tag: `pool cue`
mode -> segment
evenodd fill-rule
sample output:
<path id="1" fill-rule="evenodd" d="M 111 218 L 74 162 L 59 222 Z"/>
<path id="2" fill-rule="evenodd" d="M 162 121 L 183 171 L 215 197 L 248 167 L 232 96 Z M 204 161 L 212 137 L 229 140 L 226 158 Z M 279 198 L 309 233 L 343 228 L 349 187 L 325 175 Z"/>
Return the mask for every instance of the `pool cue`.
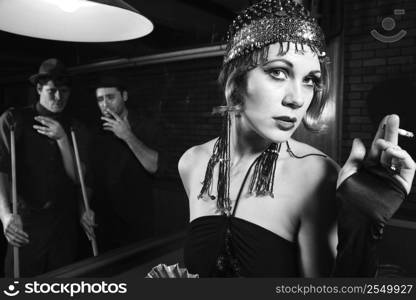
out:
<path id="1" fill-rule="evenodd" d="M 13 215 L 17 215 L 18 211 L 17 210 L 17 197 L 16 176 L 16 172 L 15 139 L 15 126 L 14 124 L 10 126 L 10 130 L 11 160 L 11 164 L 12 186 L 12 211 Z M 20 276 L 20 272 L 19 251 L 19 247 L 15 246 L 13 246 L 13 260 L 14 264 L 13 268 L 14 272 L 14 278 L 19 278 Z"/>
<path id="2" fill-rule="evenodd" d="M 71 134 L 74 150 L 76 160 L 76 164 L 82 193 L 84 205 L 86 212 L 90 211 L 86 190 L 84 179 L 81 166 L 77 142 L 74 130 L 71 127 Z M 98 255 L 98 249 L 95 237 L 91 237 L 91 243 L 94 257 Z"/>

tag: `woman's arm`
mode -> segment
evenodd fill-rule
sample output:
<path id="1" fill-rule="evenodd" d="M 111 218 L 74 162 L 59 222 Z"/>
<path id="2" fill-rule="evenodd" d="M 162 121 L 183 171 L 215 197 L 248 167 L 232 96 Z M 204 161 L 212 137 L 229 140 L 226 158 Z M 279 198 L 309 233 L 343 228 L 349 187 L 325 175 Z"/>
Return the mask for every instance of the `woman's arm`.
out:
<path id="1" fill-rule="evenodd" d="M 336 164 L 329 159 L 318 157 L 311 157 L 306 160 L 305 169 L 310 174 L 304 174 L 308 177 L 307 184 L 302 187 L 306 188 L 305 199 L 305 204 L 302 208 L 298 234 L 298 240 L 300 260 L 300 269 L 302 277 L 328 277 L 331 272 L 335 256 L 336 236 L 335 224 L 336 218 L 336 203 L 334 198 L 338 168 Z"/>
<path id="2" fill-rule="evenodd" d="M 337 184 L 337 199 L 339 206 L 338 227 L 339 243 L 337 247 L 337 258 L 332 275 L 346 277 L 360 277 L 376 275 L 378 260 L 377 252 L 378 242 L 382 236 L 384 226 L 397 210 L 402 202 L 410 191 L 416 167 L 415 163 L 406 151 L 397 146 L 398 140 L 399 119 L 397 115 L 386 116 L 381 122 L 367 156 L 364 144 L 358 139 L 354 141 L 350 156 L 340 172 Z M 390 169 L 391 164 L 396 167 L 396 172 Z"/>
<path id="3" fill-rule="evenodd" d="M 197 146 L 194 146 L 186 151 L 181 157 L 178 163 L 178 171 L 180 175 L 181 180 L 185 190 L 188 197 L 189 199 L 190 194 L 190 190 L 191 180 L 192 176 L 191 175 L 192 168 L 195 167 L 194 162 L 195 153 L 197 152 Z"/>

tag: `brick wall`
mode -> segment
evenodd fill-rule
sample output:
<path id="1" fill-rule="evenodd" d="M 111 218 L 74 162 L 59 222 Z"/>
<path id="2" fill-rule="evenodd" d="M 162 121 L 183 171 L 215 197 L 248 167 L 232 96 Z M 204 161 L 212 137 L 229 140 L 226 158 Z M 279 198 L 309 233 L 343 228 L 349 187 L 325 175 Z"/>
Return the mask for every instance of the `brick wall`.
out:
<path id="1" fill-rule="evenodd" d="M 368 150 L 379 122 L 384 115 L 394 113 L 398 114 L 401 118 L 401 127 L 416 133 L 416 121 L 412 108 L 416 99 L 416 1 L 406 0 L 401 1 L 387 0 L 371 0 L 367 1 L 353 0 L 345 0 L 344 27 L 344 55 L 345 59 L 344 80 L 343 117 L 342 162 L 348 157 L 353 139 L 358 137 L 364 141 Z M 415 182 L 408 200 L 397 213 L 403 218 L 413 217 L 416 206 Z M 387 36 L 397 34 L 401 30 L 405 30 L 406 34 L 402 39 L 392 43 L 385 43 L 375 39 L 370 33 L 374 29 Z M 407 138 L 400 138 L 398 143 L 414 157 L 416 157 L 416 142 Z M 390 31 L 385 29 L 382 24 L 386 17 L 393 18 L 396 27 Z M 395 8 L 404 10 L 404 14 L 398 16 L 394 12 Z"/>
<path id="2" fill-rule="evenodd" d="M 416 74 L 415 70 L 416 58 L 416 2 L 409 0 L 400 1 L 388 0 L 345 0 L 344 22 L 345 52 L 343 126 L 342 161 L 348 156 L 353 138 L 358 137 L 370 146 L 379 119 L 382 115 L 390 113 L 399 113 L 402 118 L 402 127 L 415 132 L 416 126 L 413 116 L 409 113 L 412 104 L 411 100 L 416 100 L 414 90 Z M 369 32 L 374 29 L 385 35 L 392 35 L 397 33 L 402 29 L 407 31 L 406 36 L 399 41 L 392 43 L 384 43 L 375 39 Z M 394 19 L 397 27 L 389 32 L 381 27 L 382 20 L 388 16 Z M 405 9 L 405 15 L 394 15 L 393 9 Z M 412 151 L 416 150 L 410 145 Z"/>

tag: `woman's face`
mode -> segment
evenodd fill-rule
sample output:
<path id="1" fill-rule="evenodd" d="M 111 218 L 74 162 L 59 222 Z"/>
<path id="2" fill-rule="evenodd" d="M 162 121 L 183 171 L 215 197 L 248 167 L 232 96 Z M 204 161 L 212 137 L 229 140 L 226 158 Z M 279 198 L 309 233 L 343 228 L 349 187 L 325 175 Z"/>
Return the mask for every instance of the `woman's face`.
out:
<path id="1" fill-rule="evenodd" d="M 246 91 L 244 99 L 244 106 L 241 116 L 242 126 L 251 129 L 264 138 L 274 142 L 282 142 L 288 140 L 299 125 L 305 115 L 308 108 L 314 95 L 314 89 L 315 85 L 319 85 L 321 76 L 319 60 L 317 56 L 308 46 L 304 46 L 304 52 L 295 52 L 295 46 L 291 44 L 288 52 L 283 55 L 278 55 L 280 48 L 280 44 L 274 44 L 269 47 L 268 57 L 265 63 L 258 66 L 247 73 Z"/>

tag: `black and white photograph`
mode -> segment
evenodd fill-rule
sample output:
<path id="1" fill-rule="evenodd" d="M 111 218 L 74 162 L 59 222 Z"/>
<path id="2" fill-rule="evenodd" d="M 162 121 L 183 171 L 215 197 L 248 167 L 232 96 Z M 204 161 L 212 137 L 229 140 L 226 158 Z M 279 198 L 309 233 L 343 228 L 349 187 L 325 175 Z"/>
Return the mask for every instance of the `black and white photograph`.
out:
<path id="1" fill-rule="evenodd" d="M 299 295 L 412 294 L 416 268 L 416 192 L 414 178 L 416 167 L 416 121 L 413 110 L 416 99 L 416 1 L 403 0 L 0 0 L 0 218 L 3 230 L 0 239 L 0 272 L 5 284 L 1 289 L 5 295 L 67 293 L 61 282 L 83 283 L 69 294 L 128 294 L 149 283 L 155 288 L 162 279 L 188 279 L 186 286 L 201 284 L 219 291 L 228 284 L 219 278 L 261 278 L 270 285 L 270 296 Z M 318 280 L 361 279 L 356 286 L 329 286 Z M 316 279 L 312 288 L 291 286 L 288 282 L 303 283 Z M 230 285 L 241 285 L 241 281 L 231 280 Z M 58 285 L 48 283 L 52 278 Z"/>

